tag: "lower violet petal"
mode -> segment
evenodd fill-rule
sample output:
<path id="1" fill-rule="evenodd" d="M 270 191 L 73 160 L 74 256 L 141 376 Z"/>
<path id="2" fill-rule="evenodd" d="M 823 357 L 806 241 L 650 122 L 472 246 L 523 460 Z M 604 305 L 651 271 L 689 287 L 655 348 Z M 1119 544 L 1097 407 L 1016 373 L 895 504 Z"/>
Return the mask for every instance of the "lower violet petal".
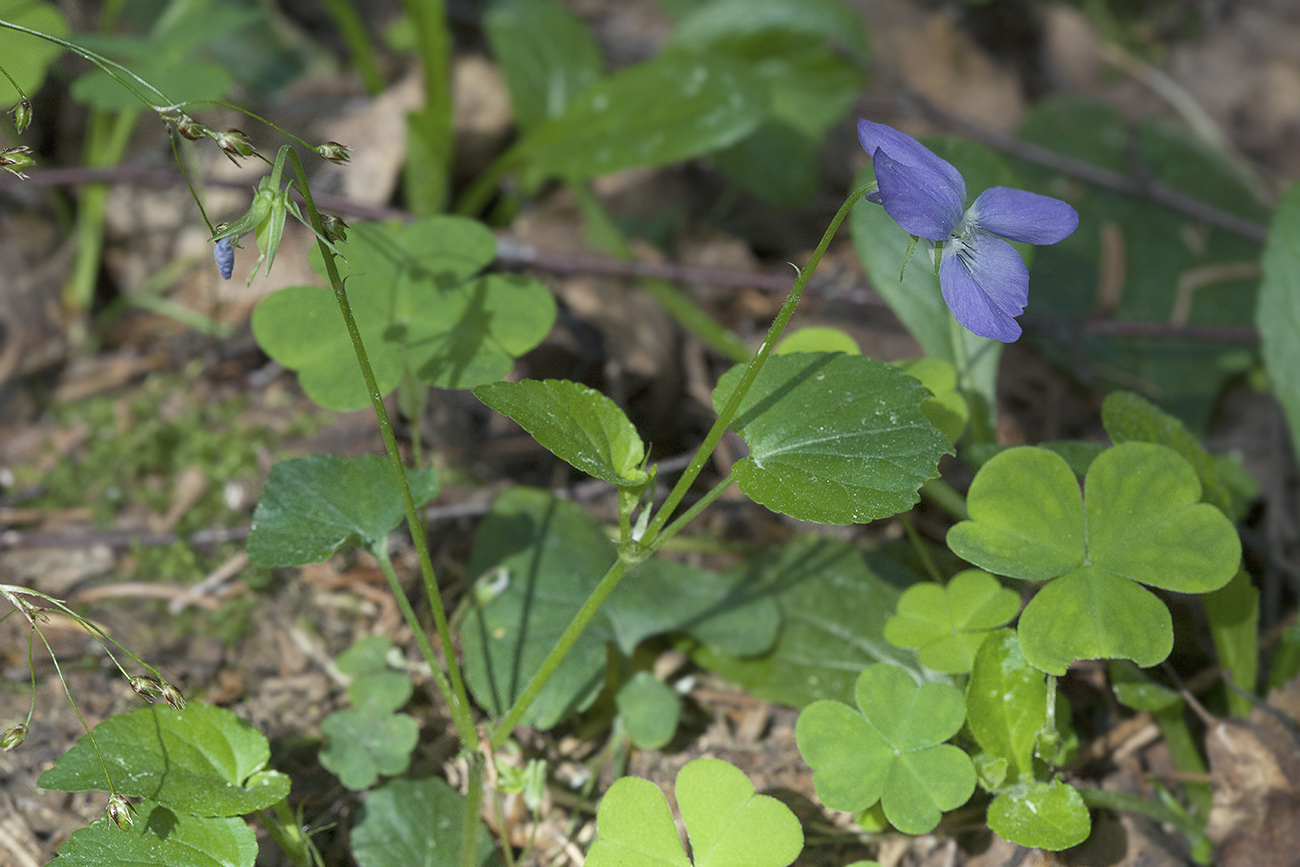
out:
<path id="1" fill-rule="evenodd" d="M 1028 271 L 1018 253 L 1004 240 L 980 233 L 964 243 L 966 248 L 959 253 L 955 244 L 946 251 L 940 268 L 940 283 L 946 304 L 962 325 L 979 336 L 1011 343 L 1023 332 L 1014 318 L 1022 312 L 1028 300 Z"/>

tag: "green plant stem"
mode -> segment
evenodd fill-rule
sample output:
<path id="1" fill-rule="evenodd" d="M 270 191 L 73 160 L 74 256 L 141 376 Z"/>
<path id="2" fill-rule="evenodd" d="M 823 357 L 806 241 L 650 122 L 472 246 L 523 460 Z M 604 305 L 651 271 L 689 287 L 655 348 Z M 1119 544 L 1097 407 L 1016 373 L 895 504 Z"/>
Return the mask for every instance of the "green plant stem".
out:
<path id="1" fill-rule="evenodd" d="M 653 539 L 648 547 L 652 553 L 657 551 L 673 538 L 706 508 L 714 502 L 732 485 L 733 475 L 729 473 L 728 475 L 678 517 Z"/>
<path id="2" fill-rule="evenodd" d="M 293 164 L 303 198 L 324 262 L 329 280 L 350 336 L 380 429 L 388 457 L 402 497 L 406 518 L 419 560 L 426 596 L 434 617 L 436 631 L 442 646 L 443 656 L 450 682 L 451 693 L 444 696 L 463 745 L 467 750 L 477 746 L 477 735 L 462 675 L 455 657 L 454 646 L 429 553 L 426 535 L 411 493 L 406 474 L 383 398 L 383 394 L 378 387 L 332 252 L 324 240 L 324 229 L 308 185 L 306 175 L 296 151 L 289 147 L 288 154 Z"/>
<path id="3" fill-rule="evenodd" d="M 407 136 L 408 156 L 404 180 L 408 208 L 417 214 L 426 215 L 442 212 L 447 202 L 452 151 L 451 36 L 447 26 L 444 0 L 402 0 L 402 6 L 414 26 L 424 75 L 425 105 L 407 116 Z"/>
<path id="4" fill-rule="evenodd" d="M 913 549 L 930 579 L 936 583 L 943 584 L 944 578 L 937 568 L 924 541 L 908 516 L 909 513 L 903 513 L 898 516 L 904 530 Z"/>
<path id="5" fill-rule="evenodd" d="M 466 751 L 468 769 L 467 790 L 465 806 L 465 816 L 462 832 L 462 844 L 460 862 L 460 867 L 476 867 L 479 859 L 477 854 L 485 774 L 486 757 L 480 748 Z M 503 849 L 509 850 L 509 840 L 504 840 Z M 503 834 L 505 827 L 503 823 L 502 828 Z"/>
<path id="6" fill-rule="evenodd" d="M 945 511 L 949 516 L 959 521 L 970 519 L 965 498 L 948 484 L 940 479 L 932 479 L 923 484 L 920 489 L 921 495 L 932 501 Z"/>
<path id="7" fill-rule="evenodd" d="M 868 192 L 876 188 L 873 182 L 852 192 L 837 212 L 805 267 L 798 273 L 791 290 L 759 349 L 749 362 L 738 385 L 686 469 L 651 522 L 646 535 L 651 545 L 702 470 L 733 419 L 767 358 L 775 346 L 792 316 L 807 284 L 839 227 L 853 206 Z"/>
<path id="8" fill-rule="evenodd" d="M 493 162 L 470 183 L 457 200 L 452 210 L 456 215 L 473 217 L 481 212 L 505 177 L 516 168 L 517 162 L 513 148 Z"/>
<path id="9" fill-rule="evenodd" d="M 332 17 L 341 37 L 346 45 L 365 88 L 370 95 L 378 94 L 384 87 L 384 80 L 379 71 L 376 56 L 362 20 L 349 0 L 323 0 L 323 4 Z"/>
<path id="10" fill-rule="evenodd" d="M 1103 789 L 1081 788 L 1077 790 L 1088 807 L 1127 811 L 1145 816 L 1159 822 L 1171 825 L 1194 842 L 1205 840 L 1205 832 L 1203 826 L 1195 819 L 1156 801 L 1138 796 Z"/>
<path id="11" fill-rule="evenodd" d="M 260 814 L 263 826 L 276 844 L 295 867 L 312 867 L 311 844 L 307 837 L 303 834 L 297 818 L 289 807 L 287 800 L 283 799 L 272 806 L 273 814 L 269 816 L 265 813 Z"/>
<path id="12" fill-rule="evenodd" d="M 449 705 L 452 703 L 453 692 L 434 650 L 394 570 L 389 556 L 382 543 L 368 549 L 375 558 L 388 583 L 392 593 L 407 625 L 416 640 L 422 655 L 429 666 L 437 688 Z"/>
<path id="13" fill-rule="evenodd" d="M 566 628 L 532 679 L 497 726 L 491 737 L 491 746 L 494 751 L 501 749 L 528 709 L 563 661 L 586 627 L 594 617 L 600 607 L 628 571 L 647 556 L 647 552 L 640 556 L 619 556 L 609 568 L 596 587 Z"/>
<path id="14" fill-rule="evenodd" d="M 1187 721 L 1184 702 L 1178 701 L 1164 708 L 1152 712 L 1169 752 L 1174 766 L 1178 771 L 1191 774 L 1204 774 L 1208 769 L 1189 727 Z M 1182 785 L 1188 802 L 1195 810 L 1198 816 L 1203 819 L 1209 816 L 1213 794 L 1207 782 L 1184 781 Z"/>

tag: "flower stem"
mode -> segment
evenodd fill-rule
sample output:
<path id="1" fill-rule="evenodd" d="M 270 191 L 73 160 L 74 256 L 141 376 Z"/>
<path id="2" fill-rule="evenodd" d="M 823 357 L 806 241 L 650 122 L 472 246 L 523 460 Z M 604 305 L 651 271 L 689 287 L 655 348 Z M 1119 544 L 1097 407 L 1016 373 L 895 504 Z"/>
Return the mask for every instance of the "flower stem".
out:
<path id="1" fill-rule="evenodd" d="M 799 271 L 791 290 L 758 351 L 750 360 L 738 385 L 690 463 L 651 522 L 646 535 L 651 545 L 700 473 L 737 413 L 744 398 L 755 381 L 762 366 L 778 341 L 791 318 L 807 284 L 839 227 L 853 206 L 867 193 L 877 187 L 873 181 L 851 193 L 837 212 L 805 267 Z"/>
<path id="2" fill-rule="evenodd" d="M 418 555 L 426 596 L 433 614 L 450 683 L 451 694 L 443 694 L 465 749 L 473 749 L 477 743 L 477 736 L 461 672 L 455 658 L 454 646 L 429 553 L 426 535 L 412 496 L 391 423 L 365 349 L 331 250 L 324 240 L 324 228 L 313 200 L 302 164 L 295 150 L 289 147 L 288 155 L 293 164 L 305 205 L 323 258 L 329 280 L 351 339 L 401 496 L 412 539 Z"/>

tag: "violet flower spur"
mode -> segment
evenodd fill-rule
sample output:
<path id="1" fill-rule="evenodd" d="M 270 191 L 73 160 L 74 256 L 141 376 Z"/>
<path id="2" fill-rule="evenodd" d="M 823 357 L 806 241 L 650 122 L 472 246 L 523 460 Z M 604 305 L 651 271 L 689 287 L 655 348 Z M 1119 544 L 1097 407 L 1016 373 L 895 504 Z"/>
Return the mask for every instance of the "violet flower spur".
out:
<path id="1" fill-rule="evenodd" d="M 960 172 L 916 140 L 888 126 L 859 119 L 858 139 L 872 160 L 878 188 L 865 198 L 883 206 L 888 215 L 913 237 L 927 239 L 935 249 L 940 285 L 945 302 L 958 322 L 977 335 L 1006 342 L 1015 341 L 1023 331 L 1014 318 L 1022 313 L 1028 301 L 1028 271 L 1020 255 L 1007 240 L 1042 245 L 1062 241 L 1078 227 L 1078 212 L 1068 204 L 1054 198 L 1005 187 L 990 187 L 966 208 L 966 187 Z"/>

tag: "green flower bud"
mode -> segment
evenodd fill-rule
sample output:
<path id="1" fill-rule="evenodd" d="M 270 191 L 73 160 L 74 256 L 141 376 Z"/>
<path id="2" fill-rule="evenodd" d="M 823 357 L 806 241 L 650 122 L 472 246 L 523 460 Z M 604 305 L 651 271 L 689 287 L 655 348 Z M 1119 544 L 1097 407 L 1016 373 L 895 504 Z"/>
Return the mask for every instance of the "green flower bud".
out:
<path id="1" fill-rule="evenodd" d="M 136 676 L 129 679 L 130 686 L 137 694 L 150 700 L 158 697 L 164 695 L 164 689 L 163 684 L 153 678 L 141 676 Z"/>
<path id="2" fill-rule="evenodd" d="M 246 157 L 254 155 L 256 151 L 247 135 L 238 129 L 228 129 L 218 133 L 209 133 L 218 145 L 232 161 L 238 164 L 238 157 Z"/>
<path id="3" fill-rule="evenodd" d="M 24 98 L 9 111 L 14 115 L 14 122 L 18 133 L 22 134 L 29 125 L 33 117 L 33 110 L 30 101 Z"/>
<path id="4" fill-rule="evenodd" d="M 341 242 L 346 241 L 346 231 L 348 224 L 341 218 L 331 214 L 322 214 L 320 215 L 324 237 L 331 242 Z"/>
<path id="5" fill-rule="evenodd" d="M 187 115 L 182 114 L 174 120 L 177 132 L 186 139 L 193 141 L 201 140 L 207 132 L 206 128 L 203 125 Z"/>
<path id="6" fill-rule="evenodd" d="M 28 729 L 26 724 L 17 724 L 5 730 L 0 736 L 0 750 L 7 752 L 15 749 L 23 743 L 26 737 Z"/>
<path id="7" fill-rule="evenodd" d="M 34 165 L 34 161 L 30 154 L 30 148 L 26 146 L 16 146 L 0 150 L 0 168 L 15 175 L 20 179 L 28 179 L 21 169 Z"/>
<path id="8" fill-rule="evenodd" d="M 341 165 L 350 161 L 350 153 L 352 148 L 345 146 L 333 141 L 328 141 L 316 147 L 316 151 L 318 155 L 327 160 L 336 164 Z"/>
<path id="9" fill-rule="evenodd" d="M 134 823 L 131 806 L 121 794 L 113 794 L 109 800 L 106 811 L 108 816 L 117 826 L 121 831 L 130 831 Z"/>

